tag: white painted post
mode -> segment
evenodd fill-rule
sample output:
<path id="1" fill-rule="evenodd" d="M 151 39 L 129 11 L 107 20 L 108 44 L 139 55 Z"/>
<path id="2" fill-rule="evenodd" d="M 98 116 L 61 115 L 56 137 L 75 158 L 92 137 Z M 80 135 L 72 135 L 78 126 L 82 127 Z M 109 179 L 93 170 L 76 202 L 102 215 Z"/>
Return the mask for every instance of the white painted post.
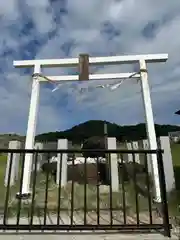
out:
<path id="1" fill-rule="evenodd" d="M 110 153 L 111 162 L 110 160 L 108 164 L 111 164 L 111 177 L 112 191 L 114 192 L 118 192 L 119 190 L 119 177 L 118 166 L 118 162 L 117 153 L 112 153 L 111 155 Z M 116 150 L 117 148 L 116 142 L 116 138 L 110 137 L 108 137 L 107 140 L 107 144 L 108 150 Z"/>
<path id="2" fill-rule="evenodd" d="M 152 171 L 152 165 L 151 158 L 150 154 L 147 154 L 147 165 L 149 174 L 150 174 L 154 173 Z M 149 150 L 150 148 L 149 147 L 149 143 L 147 139 L 144 139 L 143 142 L 143 149 L 145 150 Z M 144 157 L 145 159 L 145 156 Z"/>
<path id="3" fill-rule="evenodd" d="M 13 186 L 15 183 L 15 179 L 16 181 L 18 177 L 19 167 L 20 154 L 18 153 L 8 153 L 6 168 L 5 176 L 4 181 L 4 186 L 7 187 L 8 183 L 8 177 L 10 173 L 10 186 Z M 19 149 L 21 145 L 21 142 L 17 141 L 10 141 L 9 144 L 9 149 Z M 12 157 L 12 162 L 11 173 L 9 172 L 10 170 L 10 163 Z"/>
<path id="4" fill-rule="evenodd" d="M 25 149 L 33 149 L 34 147 L 34 142 L 36 130 L 37 121 L 37 117 L 39 100 L 40 84 L 37 78 L 35 77 L 33 77 L 32 89 L 31 96 L 30 105 L 28 122 L 26 138 L 25 145 Z M 26 153 L 24 161 L 25 161 L 24 166 L 24 171 L 22 189 L 22 195 L 25 196 L 30 194 L 30 185 L 31 171 L 33 156 L 34 155 L 30 153 Z M 41 69 L 41 66 L 37 64 L 37 65 L 34 66 L 34 73 L 40 73 Z"/>
<path id="5" fill-rule="evenodd" d="M 57 154 L 57 169 L 56 180 L 56 184 L 59 185 L 60 179 L 60 172 L 61 170 L 61 187 L 65 186 L 67 183 L 67 161 L 68 155 L 67 153 L 63 153 L 61 158 L 61 153 Z M 58 142 L 58 149 L 68 149 L 68 140 L 66 139 L 59 139 Z M 62 168 L 60 169 L 60 162 L 62 159 Z"/>
<path id="6" fill-rule="evenodd" d="M 138 150 L 139 149 L 139 145 L 137 141 L 133 141 L 135 142 L 132 142 L 132 149 L 134 150 Z M 140 164 L 140 158 L 139 154 L 136 153 L 135 156 L 135 162 Z"/>
<path id="7" fill-rule="evenodd" d="M 144 108 L 146 124 L 146 127 L 149 144 L 151 150 L 156 150 L 157 148 L 157 144 L 156 135 L 155 131 L 153 114 L 149 86 L 148 81 L 148 77 L 146 63 L 144 59 L 142 59 L 139 61 L 140 67 L 140 78 L 142 95 Z M 161 194 L 159 177 L 158 166 L 157 158 L 156 154 L 151 154 L 152 166 L 154 182 L 155 192 L 155 201 L 157 202 L 161 202 Z"/>
<path id="8" fill-rule="evenodd" d="M 129 155 L 128 153 L 128 163 L 131 162 L 133 162 L 133 157 L 131 152 Z M 132 143 L 131 142 L 127 142 L 127 148 L 128 150 L 132 150 Z"/>
<path id="9" fill-rule="evenodd" d="M 175 187 L 175 181 L 173 165 L 172 157 L 171 152 L 170 141 L 168 136 L 162 136 L 157 140 L 159 140 L 160 146 L 161 149 L 164 150 L 163 159 L 164 170 L 165 176 L 166 188 L 167 192 L 171 192 Z"/>

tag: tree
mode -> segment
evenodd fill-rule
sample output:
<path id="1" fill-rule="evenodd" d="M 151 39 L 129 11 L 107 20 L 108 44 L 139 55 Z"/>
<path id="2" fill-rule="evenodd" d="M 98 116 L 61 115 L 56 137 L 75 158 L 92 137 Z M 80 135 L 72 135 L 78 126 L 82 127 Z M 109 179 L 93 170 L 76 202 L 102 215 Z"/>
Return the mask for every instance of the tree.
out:
<path id="1" fill-rule="evenodd" d="M 49 174 L 53 177 L 54 181 L 56 182 L 57 165 L 57 162 L 52 162 L 50 163 L 46 162 L 42 164 L 41 168 L 42 170 L 46 175 Z"/>
<path id="2" fill-rule="evenodd" d="M 73 142 L 73 144 L 78 144 L 82 143 L 83 140 L 86 139 L 90 138 L 94 136 L 99 136 L 103 137 L 104 133 L 103 129 L 104 127 L 104 121 L 96 120 L 91 120 L 84 123 L 82 123 L 67 130 L 59 132 L 54 132 L 46 133 L 36 136 L 36 140 L 39 141 L 46 142 L 53 141 L 57 141 L 58 139 L 65 138 Z M 147 138 L 146 128 L 144 123 L 128 126 L 120 126 L 114 123 L 106 122 L 107 123 L 108 131 L 108 136 L 111 137 L 115 137 L 119 141 L 126 141 L 124 140 L 132 141 L 136 141 Z M 168 136 L 168 132 L 180 131 L 180 126 L 162 125 L 155 124 L 155 128 L 157 137 L 162 136 Z"/>

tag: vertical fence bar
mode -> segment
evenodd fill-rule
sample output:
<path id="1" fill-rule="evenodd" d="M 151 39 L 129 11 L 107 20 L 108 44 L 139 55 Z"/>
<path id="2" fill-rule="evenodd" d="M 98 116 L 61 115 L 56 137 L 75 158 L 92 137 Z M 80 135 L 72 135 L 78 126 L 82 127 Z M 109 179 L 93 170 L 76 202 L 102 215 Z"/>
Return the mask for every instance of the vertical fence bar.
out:
<path id="1" fill-rule="evenodd" d="M 138 195 L 137 181 L 136 170 L 136 166 L 135 157 L 135 153 L 132 153 L 133 163 L 133 178 L 135 190 L 135 196 L 136 210 L 136 217 L 137 223 L 139 226 L 140 221 L 139 223 L 139 210 Z"/>
<path id="2" fill-rule="evenodd" d="M 161 196 L 162 202 L 161 202 L 163 218 L 164 231 L 164 235 L 170 237 L 171 237 L 170 225 L 169 220 L 168 208 L 166 192 L 166 186 L 165 177 L 163 161 L 162 150 L 160 149 L 157 150 L 158 165 L 159 177 L 161 192 Z"/>
<path id="3" fill-rule="evenodd" d="M 47 208 L 48 198 L 48 194 L 49 180 L 49 168 L 46 174 L 46 178 L 45 191 L 45 195 L 44 210 L 44 220 L 43 218 L 44 222 L 43 220 L 43 225 L 46 226 L 47 214 Z M 50 162 L 50 153 L 48 152 L 47 156 L 48 154 L 48 165 Z"/>
<path id="4" fill-rule="evenodd" d="M 35 157 L 34 155 L 35 162 L 34 160 L 35 164 L 35 167 L 33 169 L 33 179 L 32 194 L 31 208 L 30 217 L 30 222 L 29 224 L 31 229 L 33 224 L 34 210 L 35 200 L 36 186 L 37 172 L 38 156 L 38 152 L 35 152 Z"/>
<path id="5" fill-rule="evenodd" d="M 109 187 L 110 193 L 109 197 L 110 199 L 109 198 L 110 204 L 110 224 L 112 227 L 113 223 L 113 211 L 112 196 L 113 195 L 112 188 L 112 180 L 111 173 L 112 175 L 111 170 L 111 154 L 108 154 L 109 164 L 109 169 L 110 183 Z"/>
<path id="6" fill-rule="evenodd" d="M 60 154 L 60 168 L 59 175 L 58 190 L 58 202 L 57 217 L 57 224 L 59 227 L 60 222 L 60 218 L 61 204 L 61 185 L 62 171 L 62 153 L 58 153 Z M 57 173 L 58 175 L 58 170 Z"/>
<path id="7" fill-rule="evenodd" d="M 19 196 L 22 196 L 22 189 L 23 183 L 24 173 L 25 159 L 26 151 L 24 150 L 22 154 L 23 155 L 22 160 L 22 166 L 20 179 L 20 183 Z M 22 198 L 20 198 L 22 197 L 18 198 L 17 214 L 17 222 L 16 220 L 17 230 L 19 227 L 19 223 L 20 219 L 21 209 Z"/>
<path id="8" fill-rule="evenodd" d="M 85 156 L 84 163 L 84 225 L 88 224 L 87 223 L 87 159 Z"/>
<path id="9" fill-rule="evenodd" d="M 125 181 L 124 183 L 125 175 L 125 168 L 123 158 L 124 157 L 122 153 L 120 156 L 121 161 L 122 171 L 120 171 L 120 175 L 122 183 L 121 182 L 122 186 L 122 194 L 123 210 L 123 215 L 124 225 L 126 225 L 126 217 L 127 219 L 126 214 L 126 202 L 125 187 Z"/>
<path id="10" fill-rule="evenodd" d="M 145 155 L 145 170 L 146 178 L 147 192 L 148 200 L 149 216 L 149 223 L 152 224 L 153 224 L 152 217 L 152 200 L 151 196 L 150 181 L 149 177 L 148 164 L 148 157 L 146 152 Z"/>
<path id="11" fill-rule="evenodd" d="M 10 186 L 11 176 L 12 168 L 13 156 L 13 152 L 10 152 L 10 161 L 8 175 L 7 188 L 4 207 L 4 212 L 3 225 L 6 225 L 7 223 L 8 207 L 9 200 Z"/>
<path id="12" fill-rule="evenodd" d="M 74 174 L 72 174 L 72 180 L 71 195 L 71 212 L 70 221 L 71 227 L 73 225 L 74 215 Z M 74 157 L 72 160 L 72 168 L 74 172 L 75 166 L 74 161 Z"/>
<path id="13" fill-rule="evenodd" d="M 99 157 L 97 157 L 96 164 L 96 174 L 97 182 L 96 187 L 97 185 L 96 191 L 97 195 L 96 200 L 97 198 L 97 223 L 99 226 L 100 222 L 100 200 L 99 185 L 99 180 L 100 182 L 99 175 L 99 169 L 100 171 L 99 164 Z"/>

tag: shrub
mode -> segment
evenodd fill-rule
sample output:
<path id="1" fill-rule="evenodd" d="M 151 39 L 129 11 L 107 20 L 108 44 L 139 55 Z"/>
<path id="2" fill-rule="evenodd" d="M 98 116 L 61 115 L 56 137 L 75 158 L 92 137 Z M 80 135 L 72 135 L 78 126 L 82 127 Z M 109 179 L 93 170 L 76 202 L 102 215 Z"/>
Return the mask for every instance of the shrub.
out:
<path id="1" fill-rule="evenodd" d="M 97 149 L 105 149 L 105 138 L 103 137 L 93 136 L 95 137 L 91 137 L 86 140 L 85 141 L 83 144 L 82 149 L 90 149 L 88 150 Z M 92 158 L 103 157 L 103 158 L 105 157 L 105 153 L 103 152 L 85 152 L 84 154 L 83 152 L 83 157 L 88 157 Z"/>
<path id="2" fill-rule="evenodd" d="M 50 174 L 54 179 L 56 181 L 57 166 L 57 162 L 53 162 L 51 163 L 45 162 L 47 163 L 42 164 L 41 168 L 44 173 L 46 174 Z"/>

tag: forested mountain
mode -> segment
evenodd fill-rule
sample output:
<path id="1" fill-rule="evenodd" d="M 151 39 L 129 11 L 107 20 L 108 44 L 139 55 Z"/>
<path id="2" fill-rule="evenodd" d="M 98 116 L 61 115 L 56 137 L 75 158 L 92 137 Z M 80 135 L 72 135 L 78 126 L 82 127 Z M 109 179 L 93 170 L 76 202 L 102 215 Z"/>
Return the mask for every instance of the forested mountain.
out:
<path id="1" fill-rule="evenodd" d="M 74 142 L 74 143 L 78 143 L 87 138 L 94 136 L 103 136 L 104 134 L 104 121 L 96 120 L 91 120 L 73 127 L 70 129 L 64 131 L 58 132 L 52 132 L 41 134 L 37 136 L 36 135 L 36 140 L 41 141 L 55 141 L 60 138 L 66 138 Z M 115 137 L 119 140 L 123 141 L 124 140 L 137 140 L 146 138 L 146 135 L 145 124 L 141 124 L 126 126 L 120 126 L 114 123 L 106 122 L 107 123 L 108 135 L 110 137 Z M 180 126 L 166 125 L 160 125 L 156 124 L 155 126 L 157 138 L 159 136 L 166 136 L 170 132 L 176 131 L 180 131 Z"/>

